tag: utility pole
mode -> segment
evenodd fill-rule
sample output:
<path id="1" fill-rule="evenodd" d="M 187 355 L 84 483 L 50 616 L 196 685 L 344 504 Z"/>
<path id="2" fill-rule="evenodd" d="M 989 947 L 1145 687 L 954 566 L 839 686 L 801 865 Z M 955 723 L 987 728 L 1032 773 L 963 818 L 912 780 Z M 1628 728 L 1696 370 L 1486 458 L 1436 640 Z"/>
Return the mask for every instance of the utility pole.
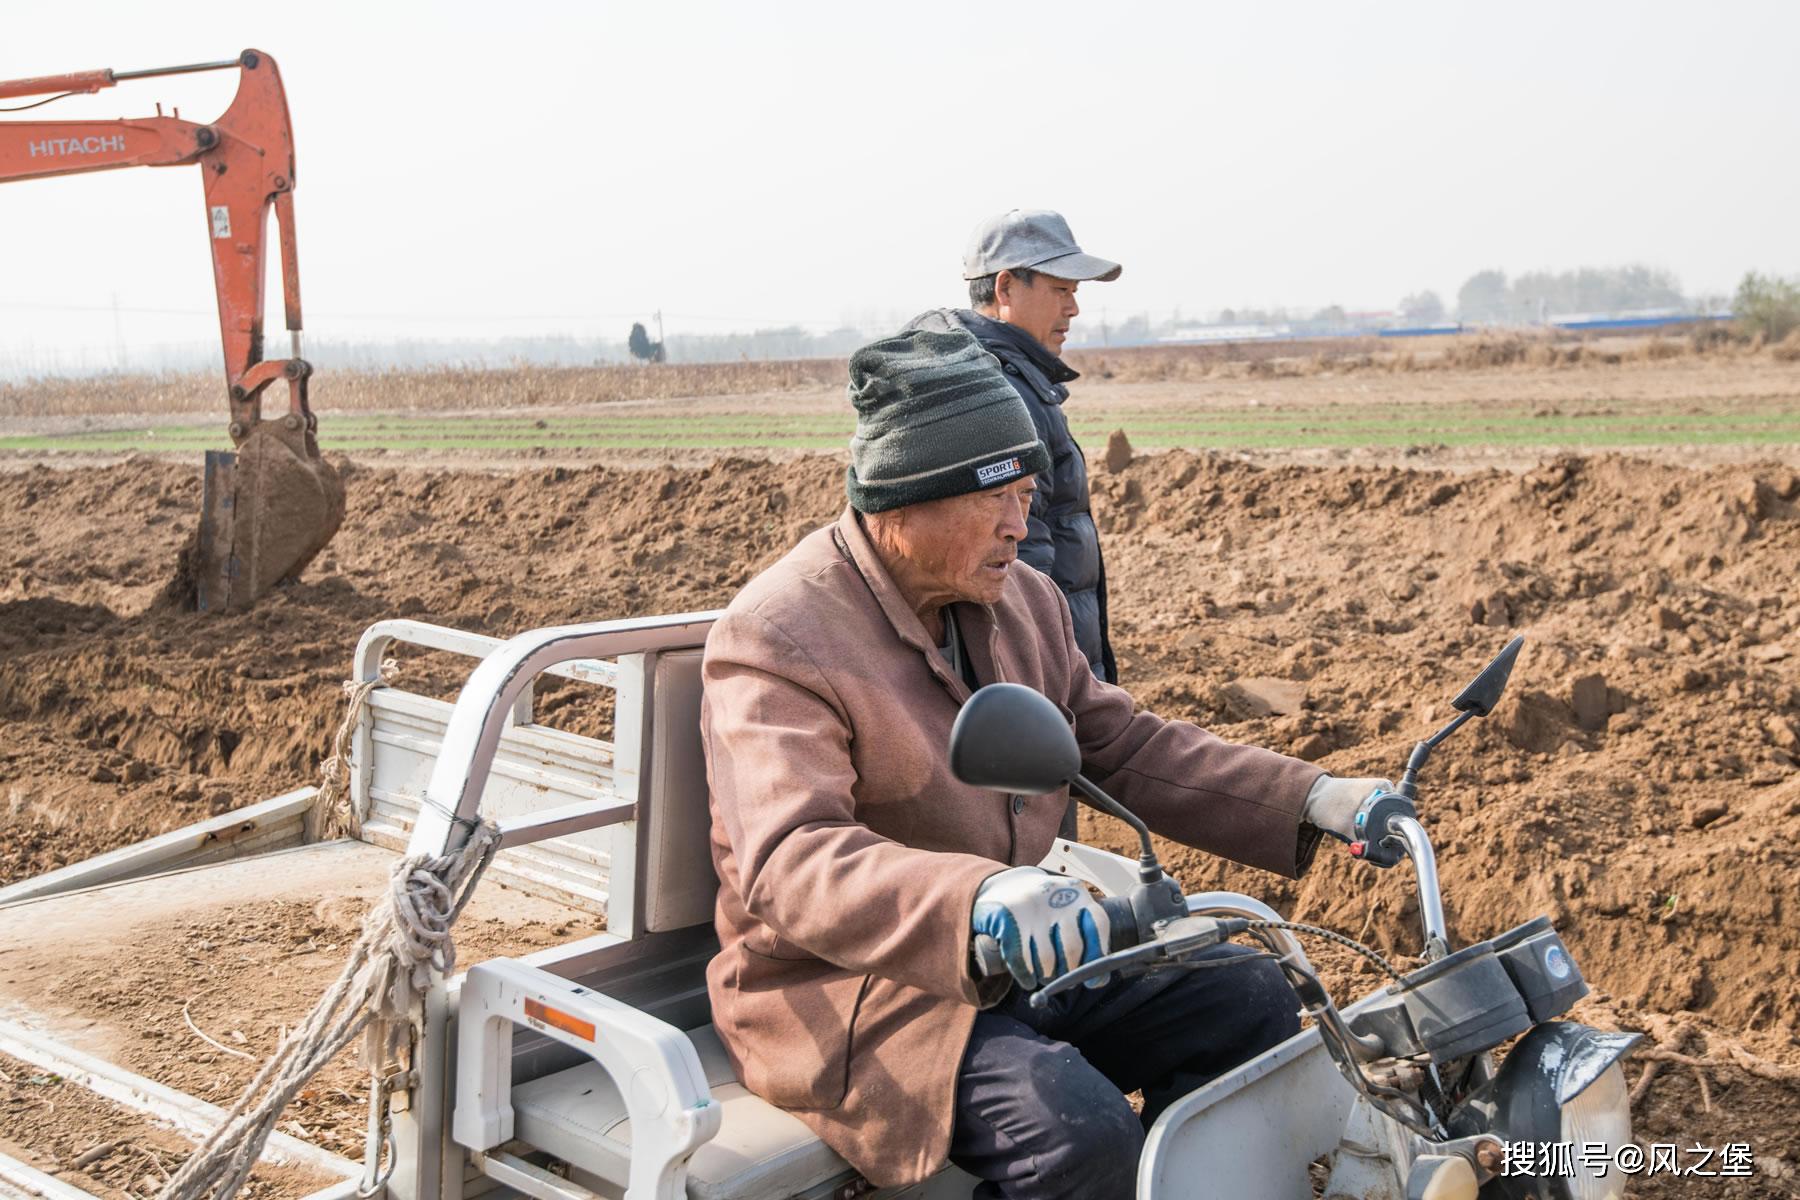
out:
<path id="1" fill-rule="evenodd" d="M 116 369 L 122 372 L 126 369 L 126 350 L 122 330 L 122 324 L 118 292 L 114 291 L 111 295 L 111 305 L 115 338 L 115 345 Z"/>

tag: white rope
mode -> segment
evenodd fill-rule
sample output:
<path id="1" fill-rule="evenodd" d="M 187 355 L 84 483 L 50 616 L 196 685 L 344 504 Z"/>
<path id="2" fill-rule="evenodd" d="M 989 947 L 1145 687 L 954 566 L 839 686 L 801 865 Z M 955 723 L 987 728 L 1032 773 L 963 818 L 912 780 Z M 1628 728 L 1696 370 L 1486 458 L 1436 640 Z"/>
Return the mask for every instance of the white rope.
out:
<path id="1" fill-rule="evenodd" d="M 159 1200 L 229 1200 L 245 1182 L 282 1113 L 304 1084 L 362 1033 L 366 1062 L 375 1067 L 394 1052 L 436 975 L 450 974 L 457 959 L 450 931 L 499 846 L 499 828 L 486 820 L 475 827 L 461 849 L 443 854 L 410 856 L 394 864 L 387 893 L 364 918 L 362 933 L 341 973 L 304 1021 L 279 1044 L 220 1124 L 161 1191 Z"/>
<path id="2" fill-rule="evenodd" d="M 375 688 L 390 685 L 399 672 L 398 661 L 392 657 L 381 660 L 375 678 L 364 680 L 344 680 L 343 688 L 348 700 L 347 711 L 333 738 L 332 753 L 322 764 L 320 789 L 313 803 L 319 839 L 324 840 L 340 837 L 359 838 L 365 814 L 355 810 L 350 801 L 350 764 L 352 740 L 369 695 Z"/>

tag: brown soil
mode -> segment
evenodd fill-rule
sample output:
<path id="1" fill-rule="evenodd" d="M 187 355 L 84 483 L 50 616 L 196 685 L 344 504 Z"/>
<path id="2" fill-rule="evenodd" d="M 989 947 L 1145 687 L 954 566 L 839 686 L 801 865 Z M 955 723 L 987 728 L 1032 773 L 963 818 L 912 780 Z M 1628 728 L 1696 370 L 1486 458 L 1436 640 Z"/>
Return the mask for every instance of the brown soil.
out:
<path id="1" fill-rule="evenodd" d="M 1122 471 L 1094 477 L 1124 679 L 1146 708 L 1317 760 L 1339 774 L 1396 774 L 1412 741 L 1448 718 L 1448 697 L 1516 631 L 1529 639 L 1501 711 L 1447 741 L 1424 775 L 1421 809 L 1437 843 L 1454 936 L 1479 939 L 1543 912 L 1557 920 L 1595 990 L 1592 1018 L 1668 1034 L 1655 1014 L 1679 1015 L 1723 1057 L 1726 1038 L 1768 1062 L 1800 1064 L 1797 903 L 1800 899 L 1800 612 L 1792 604 L 1800 555 L 1800 478 L 1789 465 L 1748 463 L 1697 470 L 1616 457 L 1554 459 L 1524 472 L 1255 464 L 1218 455 L 1138 455 Z M 0 718 L 0 790 L 11 815 L 0 835 L 0 879 L 12 879 L 313 780 L 338 708 L 355 636 L 374 619 L 405 615 L 503 635 L 540 624 L 712 607 L 842 505 L 841 461 L 823 456 L 636 471 L 552 468 L 498 474 L 366 469 L 350 473 L 350 521 L 305 579 L 245 615 L 208 619 L 151 607 L 198 499 L 193 468 L 144 459 L 78 473 L 34 468 L 0 476 Z M 1328 853 L 1303 883 L 1286 883 L 1171 847 L 1170 860 L 1188 887 L 1231 886 L 1405 956 L 1417 948 L 1417 920 L 1404 880 Z M 1800 1161 L 1800 1088 L 1727 1065 L 1710 1072 L 1710 1114 L 1689 1071 L 1669 1068 L 1638 1107 L 1644 1140 L 1752 1141 L 1759 1164 Z M 544 719 L 592 729 L 605 715 L 545 686 Z M 447 695 L 467 663 L 410 662 L 412 684 Z M 1296 712 L 1272 715 L 1254 700 L 1269 677 L 1300 693 Z M 232 1015 L 200 1005 L 193 1015 L 215 1037 Z M 1725 1195 L 1791 1195 L 1766 1172 L 1754 1186 Z M 1093 818 L 1089 838 L 1122 849 L 1119 829 Z M 1371 985 L 1347 966 L 1332 972 L 1341 984 Z M 1660 1180 L 1635 1195 L 1685 1195 Z"/>
<path id="2" fill-rule="evenodd" d="M 275 900 L 243 905 L 174 927 L 169 944 L 142 943 L 102 964 L 104 980 L 71 980 L 58 999 L 69 1009 L 129 1030 L 126 1041 L 108 1059 L 228 1109 L 285 1031 L 297 1026 L 338 972 L 372 896 L 340 896 L 325 904 Z M 283 1130 L 359 1162 L 363 1157 L 370 1074 L 353 1046 L 303 1089 L 282 1119 Z M 521 955 L 592 931 L 549 921 L 521 922 L 475 913 L 467 914 L 457 929 L 458 962 L 462 968 L 498 954 Z M 183 1005 L 195 1026 L 216 1041 L 251 1055 L 245 1059 L 211 1050 L 185 1027 Z"/>
<path id="3" fill-rule="evenodd" d="M 37 901 L 13 911 L 23 919 L 0 927 L 0 1014 L 27 1007 L 30 1023 L 84 1051 L 228 1109 L 262 1061 L 303 1018 L 338 974 L 367 909 L 385 886 L 393 855 L 371 846 L 339 842 L 152 880 Z M 521 955 L 592 933 L 599 923 L 557 904 L 491 884 L 481 888 L 455 928 L 458 969 L 497 955 Z M 282 1117 L 283 1131 L 355 1160 L 363 1157 L 369 1069 L 354 1045 L 311 1081 Z"/>
<path id="4" fill-rule="evenodd" d="M 11 733 L 0 749 L 0 794 L 10 818 L 0 838 L 1 883 L 316 780 L 357 636 L 375 620 L 402 615 L 503 635 L 545 624 L 721 604 L 748 576 L 748 565 L 766 562 L 835 508 L 840 467 L 818 459 L 775 472 L 768 464 L 725 463 L 708 469 L 627 472 L 550 470 L 501 476 L 352 470 L 349 502 L 360 515 L 315 562 L 304 582 L 272 593 L 253 612 L 206 620 L 154 604 L 198 501 L 198 478 L 190 469 L 138 461 L 87 473 L 34 469 L 0 478 L 0 505 L 13 515 L 0 538 L 0 709 Z M 583 710 L 588 690 L 545 680 L 537 709 L 545 723 L 592 732 L 604 713 Z M 428 655 L 403 663 L 409 688 L 452 696 L 469 662 Z M 741 502 L 746 486 L 758 492 L 752 509 Z"/>
<path id="5" fill-rule="evenodd" d="M 157 1195 L 195 1147 L 184 1135 L 23 1061 L 0 1055 L 0 1151 L 70 1184 L 109 1200 L 139 1200 Z M 262 1200 L 303 1195 L 336 1182 L 336 1178 L 306 1167 L 263 1164 L 253 1172 L 240 1194 L 248 1200 Z"/>

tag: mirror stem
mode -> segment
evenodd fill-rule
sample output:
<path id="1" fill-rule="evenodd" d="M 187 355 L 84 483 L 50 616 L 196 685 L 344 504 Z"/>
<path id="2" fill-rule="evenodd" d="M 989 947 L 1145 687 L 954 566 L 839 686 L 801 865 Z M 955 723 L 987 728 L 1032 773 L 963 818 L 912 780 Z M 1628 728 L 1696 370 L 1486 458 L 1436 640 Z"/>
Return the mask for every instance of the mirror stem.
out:
<path id="1" fill-rule="evenodd" d="M 1070 781 L 1070 787 L 1092 806 L 1124 821 L 1138 833 L 1141 845 L 1140 874 L 1148 881 L 1154 881 L 1162 873 L 1154 854 L 1150 831 L 1140 818 L 1080 774 L 1075 774 Z"/>
<path id="2" fill-rule="evenodd" d="M 1466 722 L 1480 714 L 1472 710 L 1466 710 L 1461 712 L 1443 728 L 1426 740 L 1426 745 L 1433 748 Z"/>
<path id="3" fill-rule="evenodd" d="M 1479 714 L 1471 710 L 1462 711 L 1449 723 L 1426 740 L 1416 743 L 1410 755 L 1403 775 L 1396 790 L 1409 799 L 1416 799 L 1416 788 L 1418 772 L 1422 769 L 1434 748 L 1464 723 Z"/>

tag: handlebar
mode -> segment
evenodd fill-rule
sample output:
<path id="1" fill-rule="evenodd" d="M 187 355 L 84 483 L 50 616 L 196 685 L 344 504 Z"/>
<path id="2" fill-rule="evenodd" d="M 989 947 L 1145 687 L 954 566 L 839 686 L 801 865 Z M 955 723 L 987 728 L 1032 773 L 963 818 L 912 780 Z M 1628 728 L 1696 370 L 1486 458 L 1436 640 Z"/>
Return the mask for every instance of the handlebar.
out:
<path id="1" fill-rule="evenodd" d="M 1231 918 L 1223 920 L 1197 915 L 1206 911 L 1232 911 L 1261 920 L 1279 921 L 1278 913 L 1260 907 L 1253 913 L 1243 907 L 1249 898 L 1209 893 L 1184 898 L 1186 917 L 1157 922 L 1148 941 L 1140 938 L 1140 925 L 1127 896 L 1103 896 L 1098 901 L 1109 919 L 1108 953 L 1050 980 L 1032 996 L 1035 1005 L 1062 991 L 1125 969 L 1133 973 L 1181 958 L 1244 931 L 1246 920 Z M 1358 824 L 1368 835 L 1367 847 L 1381 847 L 1379 854 L 1352 852 L 1355 857 L 1381 865 L 1397 864 L 1404 857 L 1412 862 L 1416 877 L 1426 961 L 1438 961 L 1450 952 L 1434 851 L 1428 833 L 1412 813 L 1410 801 L 1403 806 L 1384 811 L 1373 821 Z M 977 974 L 994 978 L 1008 972 L 998 943 L 989 935 L 976 935 L 972 948 Z M 1306 967 L 1305 956 L 1289 934 L 1279 934 L 1285 951 Z"/>
<path id="2" fill-rule="evenodd" d="M 1397 792 L 1377 792 L 1365 800 L 1354 821 L 1359 840 L 1350 845 L 1351 856 L 1385 869 L 1397 865 L 1403 858 L 1412 861 L 1416 878 L 1426 958 L 1434 962 L 1448 953 L 1448 939 L 1434 852 L 1428 834 L 1418 820 L 1412 798 Z"/>
<path id="3" fill-rule="evenodd" d="M 1448 938 L 1434 851 L 1427 832 L 1416 818 L 1409 816 L 1397 816 L 1390 821 L 1391 836 L 1400 838 L 1405 854 L 1414 864 L 1425 944 L 1425 957 L 1434 962 L 1448 954 Z"/>
<path id="4" fill-rule="evenodd" d="M 1032 994 L 1031 1003 L 1038 1008 L 1045 1005 L 1050 997 L 1096 979 L 1102 979 L 1114 973 L 1178 960 L 1220 943 L 1250 926 L 1248 919 L 1189 916 L 1172 921 L 1159 930 L 1155 940 L 1115 951 L 1080 966 L 1052 980 Z"/>
<path id="5" fill-rule="evenodd" d="M 1134 925 L 1129 924 L 1130 902 L 1121 897 L 1103 897 L 1100 902 L 1123 935 L 1123 942 L 1101 957 L 1082 964 L 1049 981 L 1032 993 L 1031 1004 L 1041 1007 L 1052 996 L 1117 972 L 1135 973 L 1163 963 L 1177 961 L 1244 931 L 1251 924 L 1248 917 L 1185 916 L 1162 924 L 1151 941 L 1138 942 Z M 1007 973 L 997 942 L 988 935 L 978 935 L 974 942 L 978 971 L 985 976 L 997 976 Z"/>

